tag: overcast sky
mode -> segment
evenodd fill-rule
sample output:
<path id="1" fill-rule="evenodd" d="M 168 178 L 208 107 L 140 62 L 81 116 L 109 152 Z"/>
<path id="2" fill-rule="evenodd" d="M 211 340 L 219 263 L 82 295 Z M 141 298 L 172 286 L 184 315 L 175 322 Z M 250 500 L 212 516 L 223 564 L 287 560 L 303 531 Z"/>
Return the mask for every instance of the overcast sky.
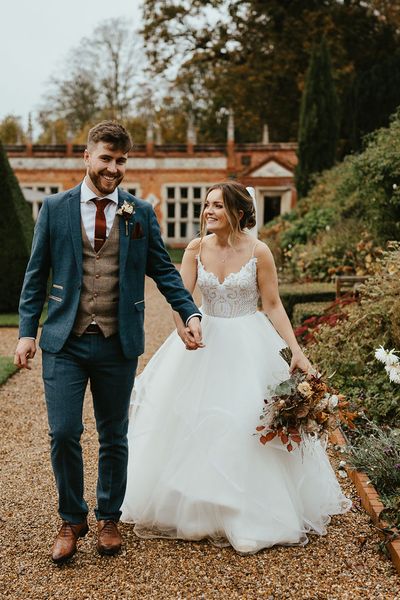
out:
<path id="1" fill-rule="evenodd" d="M 9 113 L 22 117 L 22 125 L 26 127 L 29 112 L 35 113 L 40 104 L 50 76 L 55 73 L 70 49 L 78 44 L 83 37 L 91 34 L 97 24 L 109 18 L 124 17 L 135 26 L 139 26 L 141 0 L 10 0 L 1 2 L 1 25 L 0 46 L 1 68 L 0 99 L 0 120 Z"/>

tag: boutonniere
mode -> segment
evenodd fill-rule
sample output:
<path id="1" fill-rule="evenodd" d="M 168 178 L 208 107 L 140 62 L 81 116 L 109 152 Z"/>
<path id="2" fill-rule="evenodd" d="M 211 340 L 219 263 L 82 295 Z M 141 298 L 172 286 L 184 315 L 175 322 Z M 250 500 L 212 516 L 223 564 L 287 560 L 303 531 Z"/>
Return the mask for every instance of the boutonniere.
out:
<path id="1" fill-rule="evenodd" d="M 128 224 L 132 216 L 135 212 L 135 207 L 134 203 L 129 202 L 125 200 L 122 205 L 116 212 L 118 215 L 123 217 L 125 221 L 125 228 L 126 236 L 128 236 Z"/>

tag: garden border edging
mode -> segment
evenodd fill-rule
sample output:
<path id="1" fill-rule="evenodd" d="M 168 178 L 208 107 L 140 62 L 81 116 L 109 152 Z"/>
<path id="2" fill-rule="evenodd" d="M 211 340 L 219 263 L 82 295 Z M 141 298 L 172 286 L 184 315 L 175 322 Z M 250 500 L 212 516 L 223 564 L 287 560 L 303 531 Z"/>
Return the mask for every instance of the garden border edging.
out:
<path id="1" fill-rule="evenodd" d="M 371 518 L 373 522 L 378 528 L 383 529 L 387 528 L 388 524 L 380 519 L 380 514 L 384 508 L 378 493 L 366 474 L 350 468 L 351 467 L 345 466 L 349 477 L 355 486 L 358 494 L 361 500 L 362 505 Z M 400 574 L 400 539 L 389 540 L 386 545 L 391 559 L 398 573 Z M 344 448 L 347 444 L 340 430 L 338 428 L 330 434 L 330 440 L 333 444 Z"/>

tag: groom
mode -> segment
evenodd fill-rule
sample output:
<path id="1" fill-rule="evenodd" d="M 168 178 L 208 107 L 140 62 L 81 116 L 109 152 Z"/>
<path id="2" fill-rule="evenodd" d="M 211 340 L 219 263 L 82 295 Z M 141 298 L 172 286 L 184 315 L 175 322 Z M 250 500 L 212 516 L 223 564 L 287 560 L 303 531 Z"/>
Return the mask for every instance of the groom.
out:
<path id="1" fill-rule="evenodd" d="M 37 351 L 35 339 L 51 272 L 47 319 L 39 342 L 43 353 L 43 376 L 51 441 L 51 459 L 59 496 L 59 513 L 63 522 L 52 549 L 52 560 L 58 563 L 64 562 L 75 553 L 78 539 L 88 532 L 87 517 L 88 507 L 83 497 L 84 484 L 81 444 L 83 398 L 89 380 L 91 389 L 99 443 L 99 458 L 97 492 L 98 551 L 102 554 L 116 554 L 121 546 L 121 537 L 117 525 L 125 492 L 128 453 L 127 440 L 128 412 L 138 358 L 144 349 L 144 287 L 145 273 L 153 278 L 163 295 L 186 324 L 186 344 L 192 348 L 202 346 L 199 311 L 169 258 L 162 241 L 159 227 L 152 206 L 117 188 L 124 176 L 132 143 L 128 132 L 117 122 L 105 121 L 90 129 L 84 159 L 87 171 L 83 182 L 73 189 L 45 199 L 36 224 L 31 256 L 26 272 L 20 300 L 20 336 L 15 355 L 15 364 L 26 369 Z"/>

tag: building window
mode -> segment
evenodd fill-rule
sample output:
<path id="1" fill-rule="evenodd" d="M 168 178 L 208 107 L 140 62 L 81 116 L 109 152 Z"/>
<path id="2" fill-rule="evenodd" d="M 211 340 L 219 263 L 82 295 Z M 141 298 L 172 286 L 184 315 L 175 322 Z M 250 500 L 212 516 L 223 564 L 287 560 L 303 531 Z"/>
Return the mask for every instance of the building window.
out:
<path id="1" fill-rule="evenodd" d="M 190 185 L 179 185 L 171 186 L 169 185 L 164 188 L 164 199 L 165 230 L 167 242 L 172 243 L 186 243 L 198 235 L 200 228 L 201 200 L 205 197 L 208 186 L 204 185 L 188 186 Z"/>
<path id="2" fill-rule="evenodd" d="M 123 181 L 123 185 L 119 186 L 120 188 L 121 189 L 133 195 L 134 196 L 139 197 L 140 193 L 141 193 L 140 186 L 137 182 L 129 182 Z"/>

